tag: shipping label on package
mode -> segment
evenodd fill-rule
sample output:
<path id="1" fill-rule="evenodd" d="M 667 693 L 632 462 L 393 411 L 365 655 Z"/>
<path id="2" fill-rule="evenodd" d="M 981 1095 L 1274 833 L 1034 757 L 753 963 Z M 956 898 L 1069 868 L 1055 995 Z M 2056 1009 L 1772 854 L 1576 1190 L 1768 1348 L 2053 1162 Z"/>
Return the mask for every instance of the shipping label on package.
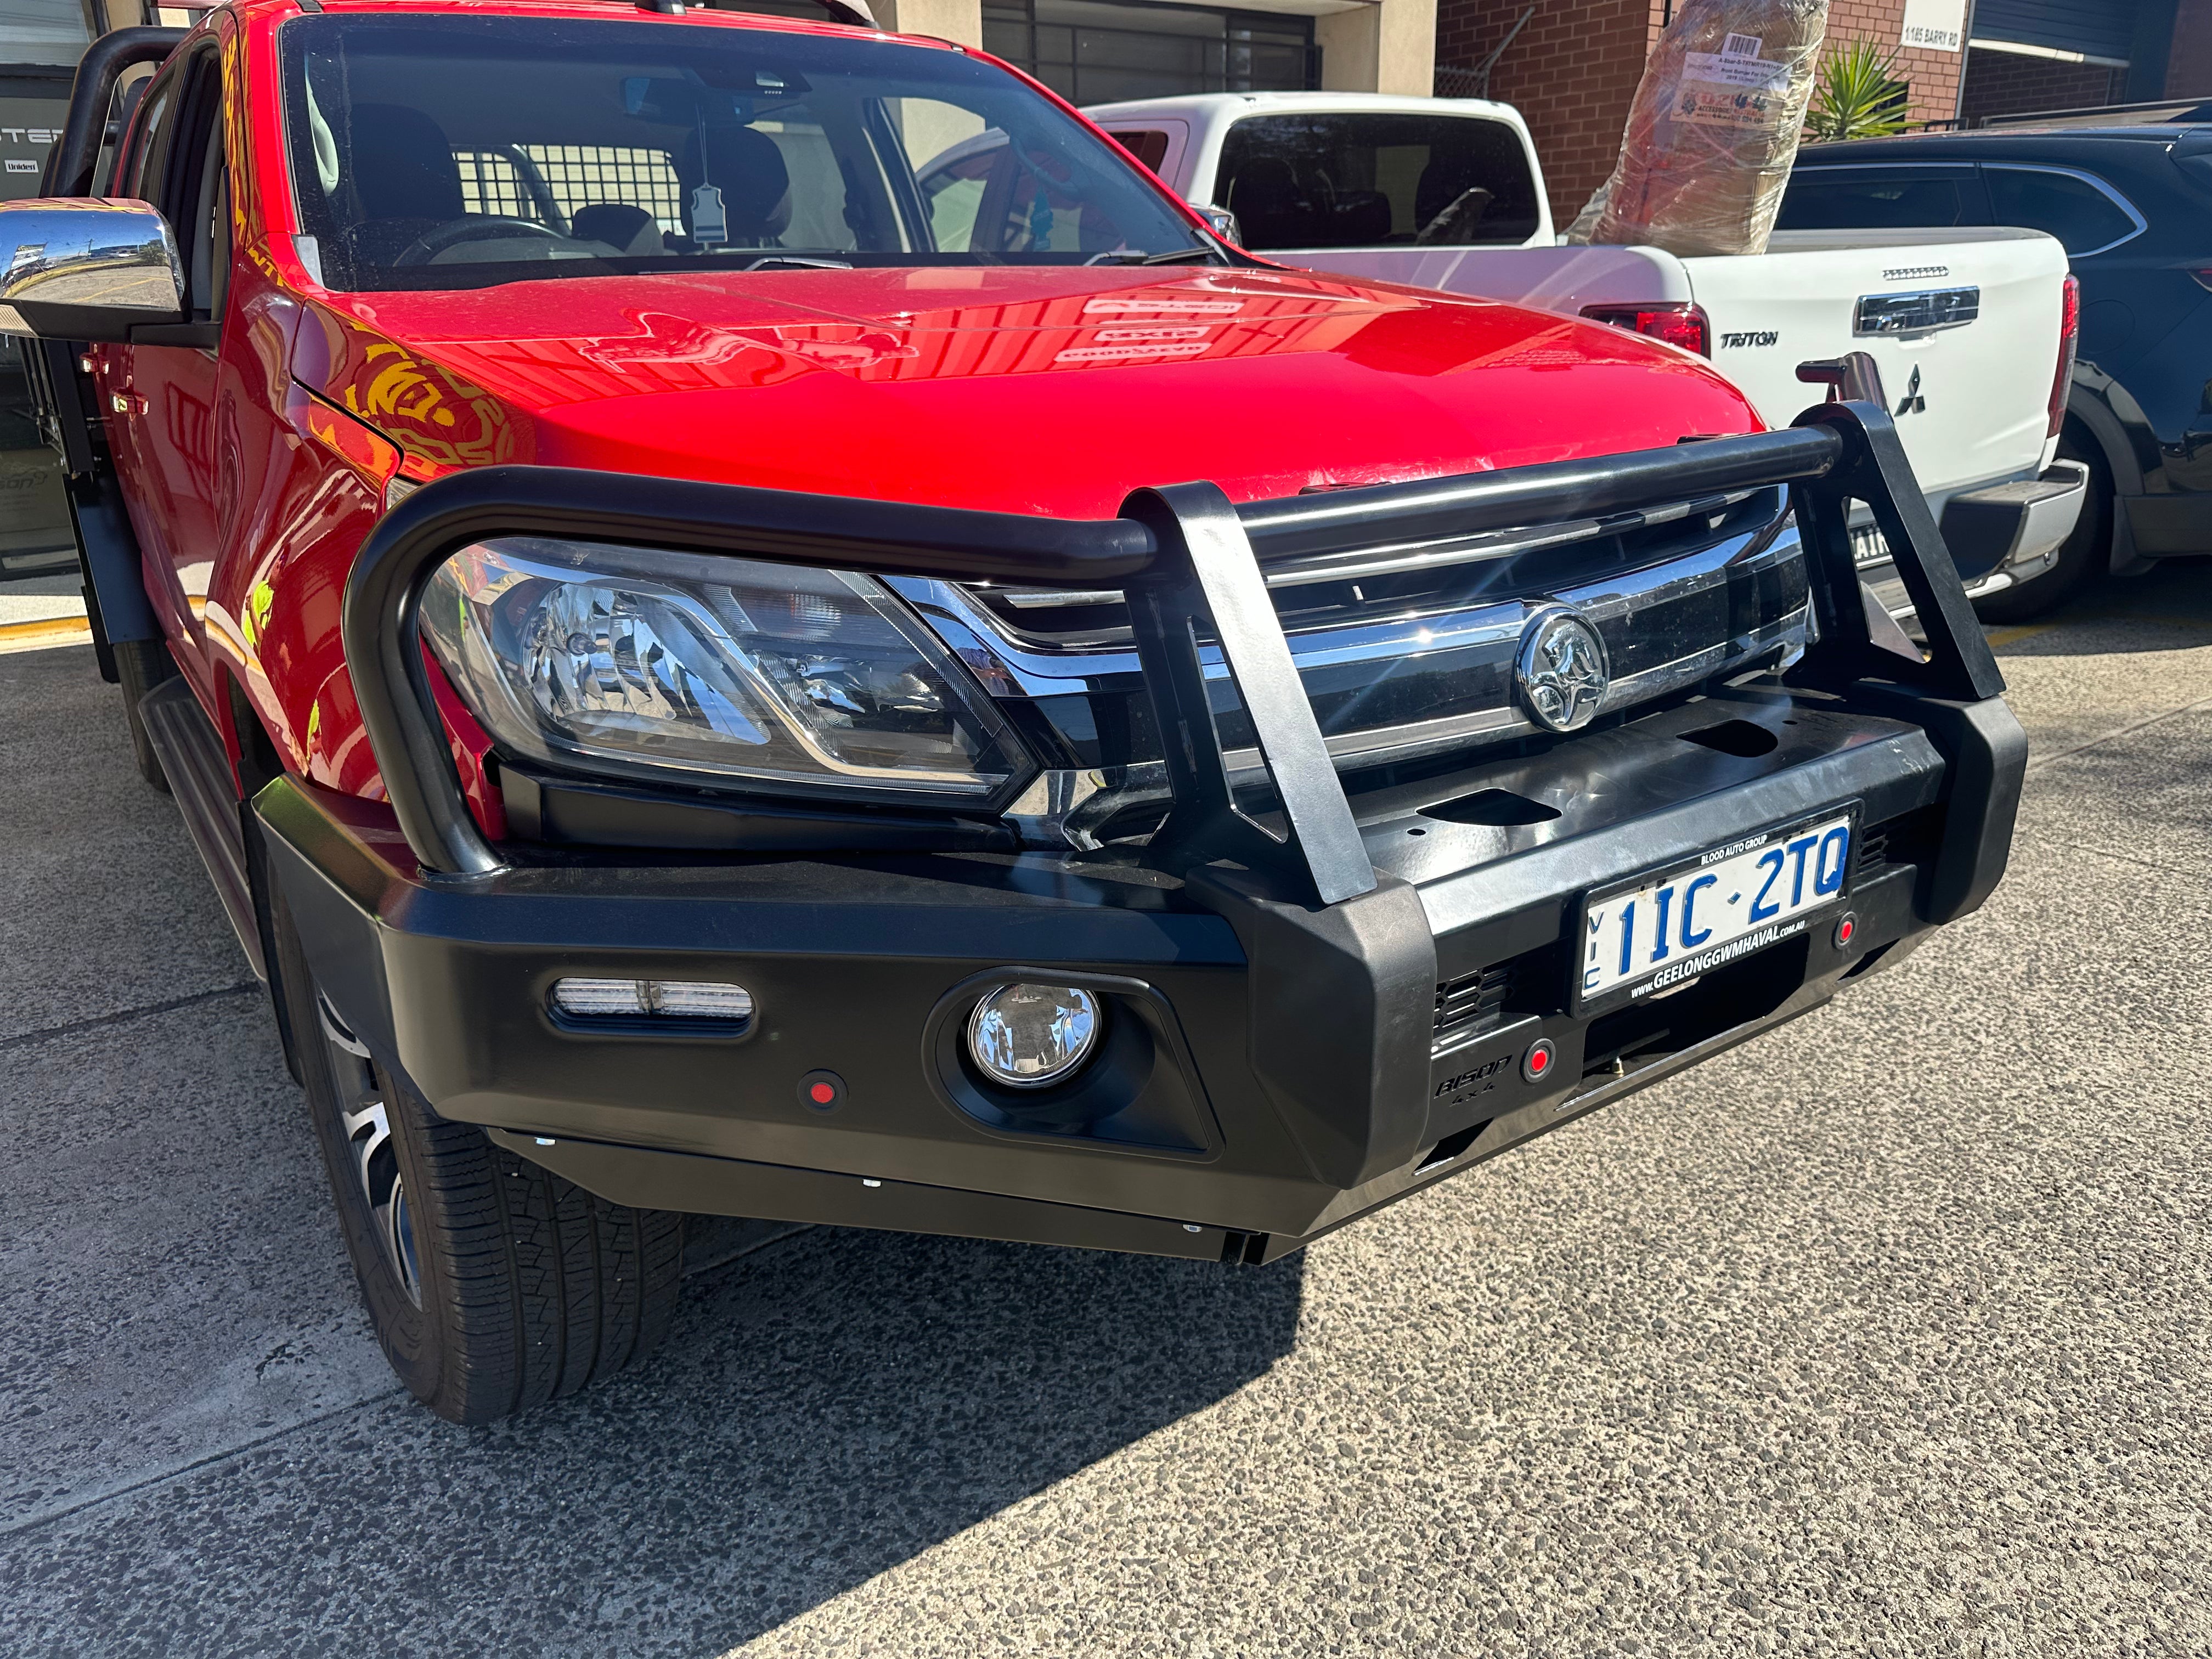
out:
<path id="1" fill-rule="evenodd" d="M 1751 131 L 1772 125 L 1790 80 L 1787 64 L 1762 57 L 1763 40 L 1759 37 L 1731 33 L 1726 36 L 1722 53 L 1686 52 L 1674 114 L 1677 121 Z"/>
<path id="2" fill-rule="evenodd" d="M 1778 93 L 1787 89 L 1788 65 L 1762 57 L 1763 40 L 1759 37 L 1730 33 L 1725 37 L 1722 53 L 1685 52 L 1683 80 L 1755 92 Z"/>
<path id="3" fill-rule="evenodd" d="M 1774 126 L 1785 105 L 1782 98 L 1755 93 L 1711 89 L 1685 82 L 1673 114 L 1676 121 L 1745 131 L 1764 130 Z"/>

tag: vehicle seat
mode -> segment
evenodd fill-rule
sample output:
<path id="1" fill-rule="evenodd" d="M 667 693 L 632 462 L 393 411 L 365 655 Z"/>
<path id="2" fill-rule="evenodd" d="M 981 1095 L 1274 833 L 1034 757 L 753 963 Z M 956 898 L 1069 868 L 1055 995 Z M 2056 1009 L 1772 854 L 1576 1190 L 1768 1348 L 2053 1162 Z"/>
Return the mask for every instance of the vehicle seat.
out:
<path id="1" fill-rule="evenodd" d="M 571 235 L 576 239 L 599 242 L 626 256 L 641 257 L 660 254 L 665 251 L 660 228 L 653 215 L 633 204 L 615 203 L 595 203 L 579 209 L 569 219 Z"/>
<path id="2" fill-rule="evenodd" d="M 1290 163 L 1279 158 L 1262 156 L 1248 162 L 1232 179 L 1224 206 L 1237 217 L 1240 229 L 1253 246 L 1295 246 L 1310 244 L 1309 222 L 1311 216 Z"/>
<path id="3" fill-rule="evenodd" d="M 721 192 L 729 242 L 769 246 L 789 224 L 792 211 L 788 171 L 781 150 L 773 139 L 750 127 L 708 128 L 703 167 L 698 133 L 688 138 L 676 167 L 683 187 L 682 211 L 687 233 L 691 230 L 691 196 L 701 182 L 712 182 Z"/>
<path id="4" fill-rule="evenodd" d="M 437 122 L 422 110 L 398 105 L 362 104 L 353 106 L 350 130 L 351 185 L 363 222 L 356 226 L 350 237 L 357 257 L 384 264 L 422 234 L 466 214 L 459 168 L 447 137 Z"/>
<path id="5" fill-rule="evenodd" d="M 1392 231 L 1393 214 L 1389 199 L 1384 192 L 1370 191 L 1347 191 L 1340 193 L 1331 219 L 1331 241 L 1340 246 L 1364 246 L 1387 243 Z"/>

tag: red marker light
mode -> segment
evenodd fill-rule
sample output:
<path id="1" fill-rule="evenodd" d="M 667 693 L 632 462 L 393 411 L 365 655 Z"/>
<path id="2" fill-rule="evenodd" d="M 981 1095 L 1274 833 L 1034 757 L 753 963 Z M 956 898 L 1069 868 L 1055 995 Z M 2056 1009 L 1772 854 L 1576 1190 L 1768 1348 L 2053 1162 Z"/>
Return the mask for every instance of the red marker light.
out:
<path id="1" fill-rule="evenodd" d="M 836 1097 L 836 1090 L 826 1082 L 818 1082 L 811 1085 L 809 1091 L 811 1098 L 819 1104 L 827 1105 L 833 1103 Z"/>
<path id="2" fill-rule="evenodd" d="M 1851 913 L 1845 913 L 1838 921 L 1834 928 L 1832 937 L 1834 947 L 1840 950 L 1850 945 L 1856 934 L 1856 915 Z"/>
<path id="3" fill-rule="evenodd" d="M 828 1113 L 842 1105 L 846 1091 L 844 1082 L 836 1073 L 825 1070 L 817 1070 L 807 1073 L 799 1079 L 798 1093 L 802 1104 L 817 1112 Z"/>
<path id="4" fill-rule="evenodd" d="M 1548 1038 L 1539 1038 L 1525 1051 L 1521 1065 L 1522 1074 L 1526 1081 L 1537 1082 L 1547 1076 L 1555 1058 L 1555 1047 Z"/>

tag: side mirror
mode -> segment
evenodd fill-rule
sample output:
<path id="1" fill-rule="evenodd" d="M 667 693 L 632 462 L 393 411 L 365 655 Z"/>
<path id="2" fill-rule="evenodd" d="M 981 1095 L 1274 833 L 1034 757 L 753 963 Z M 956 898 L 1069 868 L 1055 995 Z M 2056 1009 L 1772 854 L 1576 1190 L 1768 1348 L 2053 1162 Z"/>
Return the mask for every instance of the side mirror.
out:
<path id="1" fill-rule="evenodd" d="M 1233 246 L 1242 246 L 1241 231 L 1236 216 L 1225 208 L 1209 204 L 1194 204 L 1194 210 L 1209 225 L 1216 234 Z"/>
<path id="2" fill-rule="evenodd" d="M 86 198 L 31 198 L 0 204 L 0 334 L 74 341 L 125 342 L 137 327 L 178 324 L 184 320 L 185 277 L 173 234 L 159 212 L 142 201 Z"/>

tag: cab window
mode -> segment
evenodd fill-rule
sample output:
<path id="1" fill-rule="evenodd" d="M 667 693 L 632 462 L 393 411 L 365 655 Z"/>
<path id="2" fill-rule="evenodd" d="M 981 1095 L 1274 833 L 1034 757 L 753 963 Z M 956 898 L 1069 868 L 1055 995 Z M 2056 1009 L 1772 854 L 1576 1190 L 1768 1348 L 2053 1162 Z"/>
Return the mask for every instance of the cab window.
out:
<path id="1" fill-rule="evenodd" d="M 1534 184 L 1520 135 L 1506 123 L 1474 116 L 1378 112 L 1254 116 L 1237 122 L 1227 132 L 1211 199 L 1236 214 L 1244 246 L 1255 250 L 1399 246 L 1450 246 L 1517 245 L 1534 234 L 1540 222 Z"/>
<path id="2" fill-rule="evenodd" d="M 1842 169 L 1814 167 L 1800 169 L 1791 176 L 1776 223 L 1776 229 L 1810 231 L 1969 227 L 1991 223 L 1974 170 L 1904 170 L 1886 173 L 1861 173 Z"/>
<path id="3" fill-rule="evenodd" d="M 1169 149 L 1170 136 L 1164 130 L 1109 130 L 1109 134 L 1148 169 L 1158 173 Z"/>
<path id="4" fill-rule="evenodd" d="M 157 76 L 147 91 L 137 132 L 129 154 L 124 158 L 118 194 L 129 199 L 155 201 L 161 193 L 161 163 L 167 154 L 173 129 L 177 90 L 182 78 L 180 70 L 173 70 Z"/>
<path id="5" fill-rule="evenodd" d="M 1984 168 L 1996 222 L 2041 230 L 2057 238 L 2072 257 L 2101 251 L 2132 236 L 2138 228 L 2136 220 L 2107 193 L 2087 179 L 2062 173 L 2030 167 L 1992 165 Z"/>
<path id="6" fill-rule="evenodd" d="M 212 49 L 195 55 L 178 100 L 178 121 L 165 174 L 161 205 L 171 222 L 186 276 L 186 307 L 193 321 L 220 322 L 227 293 L 232 249 L 229 177 L 222 115 L 222 89 L 218 56 Z"/>

